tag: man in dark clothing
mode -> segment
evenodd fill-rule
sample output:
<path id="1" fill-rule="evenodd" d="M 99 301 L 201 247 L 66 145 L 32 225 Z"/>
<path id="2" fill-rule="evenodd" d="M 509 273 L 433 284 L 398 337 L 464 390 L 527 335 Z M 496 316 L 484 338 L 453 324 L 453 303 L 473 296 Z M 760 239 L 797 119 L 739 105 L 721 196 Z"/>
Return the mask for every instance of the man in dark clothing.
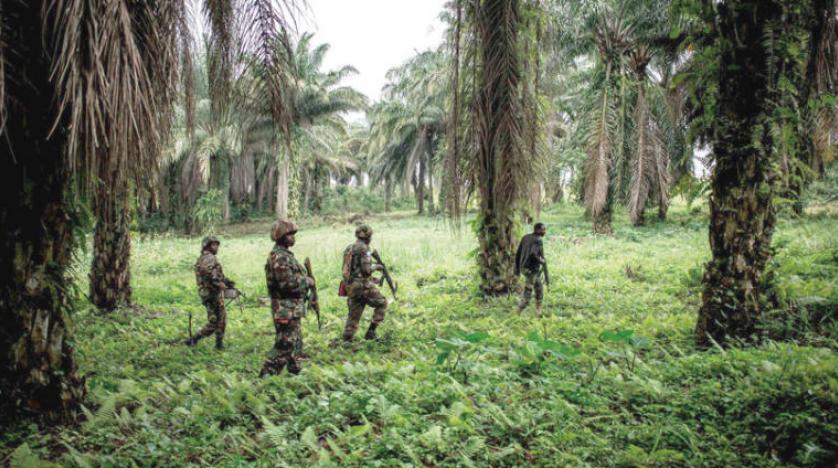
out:
<path id="1" fill-rule="evenodd" d="M 537 315 L 541 315 L 543 296 L 542 268 L 546 261 L 545 261 L 542 238 L 546 235 L 546 226 L 542 223 L 536 223 L 534 227 L 533 233 L 525 235 L 521 240 L 516 255 L 515 272 L 517 276 L 523 273 L 525 277 L 525 286 L 518 307 L 518 313 L 522 312 L 526 308 L 530 301 L 533 290 L 535 290 Z"/>

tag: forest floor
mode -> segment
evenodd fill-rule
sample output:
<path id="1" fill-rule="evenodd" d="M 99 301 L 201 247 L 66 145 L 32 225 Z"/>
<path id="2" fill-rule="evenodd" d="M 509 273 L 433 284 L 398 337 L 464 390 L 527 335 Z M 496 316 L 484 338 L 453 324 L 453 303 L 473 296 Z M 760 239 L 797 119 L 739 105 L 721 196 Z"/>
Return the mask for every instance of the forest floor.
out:
<path id="1" fill-rule="evenodd" d="M 352 466 L 373 465 L 726 466 L 835 465 L 838 461 L 838 350 L 835 314 L 838 303 L 838 216 L 826 214 L 781 219 L 775 236 L 776 260 L 772 265 L 780 304 L 763 334 L 769 337 L 760 346 L 696 351 L 693 340 L 703 263 L 709 258 L 705 209 L 688 213 L 684 205 L 673 207 L 669 221 L 636 228 L 625 224 L 625 213 L 616 214 L 614 237 L 594 236 L 578 206 L 552 206 L 544 216 L 549 231 L 545 242 L 552 283 L 546 293 L 544 317 L 536 317 L 532 307 L 520 315 L 515 312 L 516 297 L 483 300 L 476 294 L 475 240 L 468 226 L 456 235 L 442 218 L 379 218 L 374 223 L 374 242 L 399 284 L 399 299 L 391 305 L 377 341 L 332 349 L 327 343 L 340 334 L 346 314 L 346 302 L 336 296 L 343 248 L 354 239 L 351 224 L 325 224 L 299 231 L 295 255 L 312 259 L 321 292 L 323 329 L 311 313 L 304 322 L 305 352 L 310 356 L 300 376 L 256 377 L 273 340 L 263 267 L 271 245 L 267 229 L 228 230 L 221 238 L 220 261 L 247 297 L 228 309 L 226 351 L 214 351 L 212 338 L 192 348 L 171 343 L 186 338 L 189 310 L 196 330 L 206 317 L 198 299 L 192 267 L 199 252 L 199 240 L 165 236 L 136 239 L 132 256 L 135 308 L 103 316 L 84 308 L 75 317 L 77 359 L 90 387 L 84 421 L 74 426 L 40 432 L 34 425 L 18 425 L 0 438 L 0 461 L 14 465 L 54 463 L 83 466 L 177 465 Z M 82 291 L 88 258 L 81 257 L 78 270 Z M 361 335 L 371 315 L 368 309 L 361 324 Z"/>

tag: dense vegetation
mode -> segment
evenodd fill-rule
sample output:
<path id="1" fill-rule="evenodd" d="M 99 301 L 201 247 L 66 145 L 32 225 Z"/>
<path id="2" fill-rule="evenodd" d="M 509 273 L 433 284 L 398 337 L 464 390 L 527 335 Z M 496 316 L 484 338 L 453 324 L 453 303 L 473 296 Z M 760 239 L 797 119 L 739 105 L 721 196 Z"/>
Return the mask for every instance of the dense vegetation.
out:
<path id="1" fill-rule="evenodd" d="M 192 286 L 192 270 L 198 238 L 153 237 L 136 242 L 134 277 L 138 308 L 119 311 L 107 319 L 88 311 L 76 316 L 77 348 L 91 393 L 84 424 L 57 432 L 34 434 L 24 424 L 7 433 L 3 453 L 22 463 L 38 457 L 70 464 L 233 464 L 254 461 L 265 465 L 403 463 L 422 465 L 453 464 L 648 465 L 830 465 L 838 452 L 835 444 L 838 364 L 834 350 L 838 336 L 834 315 L 838 266 L 835 262 L 834 215 L 779 222 L 776 277 L 784 308 L 775 312 L 783 317 L 761 333 L 773 339 L 756 348 L 696 351 L 692 330 L 701 293 L 701 266 L 709 257 L 704 229 L 706 210 L 688 214 L 680 203 L 671 211 L 671 221 L 636 229 L 618 220 L 613 238 L 592 235 L 574 205 L 555 206 L 544 215 L 549 231 L 546 243 L 554 281 L 546 297 L 546 316 L 514 315 L 515 297 L 503 297 L 487 301 L 476 295 L 474 265 L 468 254 L 477 246 L 471 235 L 452 236 L 444 224 L 421 218 L 375 218 L 377 248 L 387 254 L 400 287 L 400 300 L 392 305 L 381 341 L 331 349 L 327 343 L 340 333 L 346 312 L 344 302 L 332 294 L 338 283 L 340 253 L 353 234 L 351 225 L 303 227 L 295 250 L 319 266 L 324 325 L 320 332 L 312 315 L 305 322 L 305 341 L 310 359 L 299 377 L 255 378 L 272 340 L 261 265 L 270 246 L 264 223 L 223 235 L 220 259 L 247 296 L 242 309 L 230 306 L 227 350 L 219 354 L 207 343 L 192 349 L 169 343 L 185 337 L 189 310 L 198 321 L 203 313 Z"/>
<path id="2" fill-rule="evenodd" d="M 448 0 L 439 16 L 446 29 L 443 43 L 394 65 L 378 100 L 345 85 L 353 64 L 324 68 L 330 46 L 296 27 L 306 2 L 294 0 L 3 0 L 0 13 L 0 161 L 10 176 L 0 189 L 0 358 L 0 460 L 14 465 L 61 464 L 381 464 L 836 465 L 836 419 L 836 168 L 838 32 L 837 0 Z M 302 223 L 298 254 L 312 257 L 324 294 L 326 326 L 321 333 L 306 321 L 308 362 L 302 377 L 253 378 L 270 340 L 263 277 L 269 223 L 278 217 Z M 377 245 L 404 286 L 378 341 L 328 349 L 345 313 L 334 292 L 343 248 L 362 219 L 375 223 Z M 192 269 L 200 236 L 222 233 L 222 263 L 247 295 L 230 313 L 230 348 L 223 353 L 173 346 L 183 338 L 187 312 L 201 322 Z M 543 318 L 512 313 L 512 296 L 522 288 L 513 263 L 520 235 L 539 219 L 548 222 L 547 251 L 553 279 Z"/>

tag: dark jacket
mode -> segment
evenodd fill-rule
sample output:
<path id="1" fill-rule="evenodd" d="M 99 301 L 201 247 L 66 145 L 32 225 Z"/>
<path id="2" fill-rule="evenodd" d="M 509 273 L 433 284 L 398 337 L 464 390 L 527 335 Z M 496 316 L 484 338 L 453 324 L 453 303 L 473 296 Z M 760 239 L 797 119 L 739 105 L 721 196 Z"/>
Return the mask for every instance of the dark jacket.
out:
<path id="1" fill-rule="evenodd" d="M 516 254 L 515 271 L 515 275 L 520 275 L 523 270 L 537 271 L 543 262 L 544 256 L 542 238 L 534 233 L 531 233 L 524 236 L 521 240 Z"/>

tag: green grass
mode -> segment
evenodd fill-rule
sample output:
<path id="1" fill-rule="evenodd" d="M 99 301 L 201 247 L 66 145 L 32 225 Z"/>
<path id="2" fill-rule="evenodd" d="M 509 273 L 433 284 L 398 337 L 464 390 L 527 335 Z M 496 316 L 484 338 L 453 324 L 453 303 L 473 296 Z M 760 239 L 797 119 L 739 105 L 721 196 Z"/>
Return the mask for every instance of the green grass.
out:
<path id="1" fill-rule="evenodd" d="M 546 293 L 544 318 L 515 314 L 515 297 L 484 300 L 478 296 L 472 252 L 477 244 L 469 229 L 454 235 L 442 220 L 385 218 L 374 222 L 375 243 L 399 283 L 399 301 L 391 305 L 378 342 L 359 342 L 348 348 L 329 349 L 328 341 L 339 335 L 346 313 L 345 302 L 336 296 L 343 247 L 353 240 L 353 227 L 343 224 L 303 228 L 294 249 L 298 258 L 311 257 L 319 280 L 324 325 L 319 332 L 313 314 L 304 321 L 305 348 L 310 357 L 300 376 L 256 377 L 273 338 L 264 277 L 264 263 L 271 246 L 267 225 L 222 237 L 220 261 L 247 296 L 241 311 L 236 304 L 228 310 L 227 351 L 215 352 L 209 339 L 194 349 L 166 343 L 186 336 L 188 310 L 193 312 L 196 329 L 204 322 L 191 267 L 199 252 L 199 240 L 168 237 L 134 240 L 134 300 L 142 307 L 101 316 L 85 310 L 76 315 L 76 349 L 90 389 L 87 420 L 77 426 L 48 432 L 25 426 L 3 435 L 0 457 L 18 464 L 48 460 L 61 464 L 101 466 L 158 465 L 369 466 L 427 465 L 762 466 L 835 464 L 838 459 L 838 368 L 834 323 L 838 269 L 834 216 L 781 220 L 776 237 L 776 279 L 780 300 L 789 306 L 767 332 L 789 339 L 750 348 L 697 352 L 693 344 L 693 328 L 700 296 L 701 265 L 709 258 L 705 217 L 675 208 L 669 221 L 637 229 L 626 225 L 620 212 L 614 238 L 593 236 L 578 207 L 552 208 L 544 217 L 550 231 L 545 242 L 553 283 Z M 822 318 L 815 324 L 793 315 L 803 311 Z M 79 260 L 82 278 L 87 259 Z"/>

